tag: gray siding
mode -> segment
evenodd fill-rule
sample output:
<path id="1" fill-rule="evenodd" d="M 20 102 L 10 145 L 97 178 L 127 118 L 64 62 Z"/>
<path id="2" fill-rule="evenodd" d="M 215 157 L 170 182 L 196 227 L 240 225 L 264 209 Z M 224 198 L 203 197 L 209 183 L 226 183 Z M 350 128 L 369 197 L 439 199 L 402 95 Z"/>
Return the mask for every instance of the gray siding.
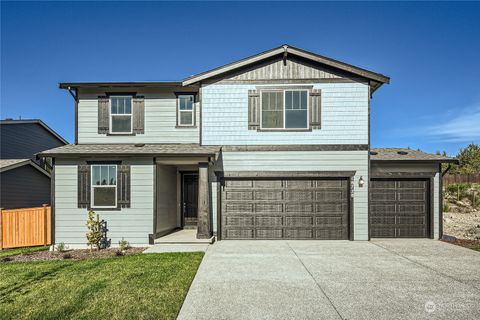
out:
<path id="1" fill-rule="evenodd" d="M 0 190 L 1 194 L 0 199 L 0 207 L 6 209 L 40 207 L 44 204 L 50 204 L 50 178 L 30 165 L 26 165 L 0 173 Z"/>
<path id="2" fill-rule="evenodd" d="M 0 146 L 1 144 L 0 153 L 1 159 L 31 159 L 38 162 L 34 154 L 45 150 L 65 145 L 59 140 L 38 123 L 27 123 L 23 124 L 0 124 Z"/>
<path id="3" fill-rule="evenodd" d="M 119 211 L 97 211 L 101 218 L 107 221 L 109 231 L 107 236 L 112 239 L 112 245 L 118 245 L 118 241 L 123 238 L 133 245 L 148 245 L 148 235 L 153 232 L 154 196 L 154 170 L 153 159 L 130 159 L 122 161 L 122 163 L 131 165 L 131 208 L 123 208 Z M 62 242 L 75 247 L 82 247 L 86 246 L 85 234 L 87 230 L 85 225 L 87 214 L 87 209 L 77 208 L 77 165 L 85 162 L 78 160 L 67 160 L 57 159 L 55 167 L 55 239 L 56 243 Z"/>
<path id="4" fill-rule="evenodd" d="M 327 151 L 273 152 L 223 152 L 221 161 L 214 170 L 235 171 L 348 171 L 356 171 L 353 181 L 354 189 L 354 204 L 353 211 L 354 240 L 368 240 L 368 151 Z M 216 231 L 217 211 L 216 207 L 213 207 L 213 211 L 214 231 Z M 361 175 L 366 183 L 362 188 L 358 187 L 358 181 Z M 216 191 L 213 194 L 213 203 L 216 203 Z M 215 183 L 217 182 L 212 182 L 212 191 L 216 190 Z"/>
<path id="5" fill-rule="evenodd" d="M 160 233 L 172 230 L 177 227 L 177 169 L 175 166 L 161 165 L 157 165 L 156 172 L 157 176 L 156 178 L 157 182 L 156 189 L 157 198 L 156 219 L 156 233 Z"/>
<path id="6" fill-rule="evenodd" d="M 78 143 L 83 144 L 106 143 L 199 143 L 199 127 L 184 128 L 176 128 L 177 114 L 177 106 L 176 97 L 172 89 L 168 91 L 164 89 L 151 90 L 139 91 L 136 93 L 145 97 L 145 126 L 144 134 L 139 134 L 132 136 L 125 136 L 98 134 L 98 103 L 97 99 L 99 95 L 105 95 L 105 92 L 90 92 L 80 93 L 80 98 L 78 108 Z M 196 103 L 196 123 L 199 124 L 199 103 Z M 129 88 L 124 90 L 132 91 L 136 89 Z"/>
<path id="7" fill-rule="evenodd" d="M 207 145 L 265 145 L 288 144 L 368 144 L 368 99 L 369 89 L 367 85 L 360 83 L 315 83 L 311 82 L 304 85 L 313 85 L 315 89 L 322 89 L 321 129 L 308 132 L 261 132 L 253 130 L 248 130 L 248 90 L 254 90 L 258 86 L 254 84 L 213 84 L 202 87 L 202 144 Z M 283 86 L 288 86 L 288 84 L 277 84 Z"/>

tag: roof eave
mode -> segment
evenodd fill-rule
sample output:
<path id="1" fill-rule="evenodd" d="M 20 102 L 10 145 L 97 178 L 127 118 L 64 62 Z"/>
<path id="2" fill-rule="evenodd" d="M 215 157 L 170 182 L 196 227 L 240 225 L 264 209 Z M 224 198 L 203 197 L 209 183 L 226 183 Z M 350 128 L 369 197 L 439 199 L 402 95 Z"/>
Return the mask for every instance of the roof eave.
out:
<path id="1" fill-rule="evenodd" d="M 460 161 L 457 159 L 370 159 L 371 162 L 405 162 L 426 163 L 445 163 L 460 164 Z"/>
<path id="2" fill-rule="evenodd" d="M 167 81 L 163 82 L 67 82 L 63 82 L 59 83 L 59 88 L 68 90 L 72 89 L 89 88 L 117 88 L 140 87 L 168 87 L 183 86 L 182 82 L 178 81 Z"/>

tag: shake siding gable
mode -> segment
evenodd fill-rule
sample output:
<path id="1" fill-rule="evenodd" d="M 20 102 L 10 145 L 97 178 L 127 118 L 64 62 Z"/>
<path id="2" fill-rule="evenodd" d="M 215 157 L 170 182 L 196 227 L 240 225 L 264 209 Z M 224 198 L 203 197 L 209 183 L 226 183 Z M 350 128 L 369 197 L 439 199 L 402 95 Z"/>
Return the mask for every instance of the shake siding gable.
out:
<path id="1" fill-rule="evenodd" d="M 123 238 L 133 245 L 148 245 L 148 235 L 153 232 L 154 193 L 154 172 L 152 159 L 132 159 L 121 163 L 130 165 L 131 175 L 131 208 L 121 208 L 121 210 L 103 211 L 97 211 L 101 218 L 107 221 L 108 232 L 107 236 L 112 240 L 112 244 L 116 244 Z M 57 244 L 61 242 L 76 247 L 84 247 L 86 242 L 85 234 L 87 230 L 85 225 L 87 216 L 87 208 L 77 208 L 77 193 L 78 183 L 77 179 L 78 165 L 84 161 L 56 159 L 55 172 L 55 223 L 56 229 L 55 240 Z"/>
<path id="2" fill-rule="evenodd" d="M 249 90 L 255 90 L 260 84 L 213 84 L 202 87 L 202 145 L 265 145 L 288 144 L 368 144 L 368 84 L 353 83 L 310 83 L 301 85 L 313 85 L 314 89 L 321 89 L 321 122 L 320 129 L 306 132 L 258 132 L 254 130 L 248 130 L 248 108 Z M 288 84 L 277 84 L 281 86 L 288 86 Z"/>

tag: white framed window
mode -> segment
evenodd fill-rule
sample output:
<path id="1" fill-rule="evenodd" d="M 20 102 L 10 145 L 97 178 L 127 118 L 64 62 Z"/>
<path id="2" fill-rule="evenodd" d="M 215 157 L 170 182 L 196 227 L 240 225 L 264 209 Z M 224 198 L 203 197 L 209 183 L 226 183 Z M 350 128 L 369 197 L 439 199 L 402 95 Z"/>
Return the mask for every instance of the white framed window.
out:
<path id="1" fill-rule="evenodd" d="M 178 126 L 194 126 L 195 122 L 195 112 L 194 95 L 178 95 L 177 114 Z"/>
<path id="2" fill-rule="evenodd" d="M 285 130 L 300 129 L 308 129 L 309 125 L 308 102 L 308 90 L 298 89 L 286 89 L 284 90 L 262 90 L 260 95 L 261 101 L 261 129 L 281 129 Z"/>
<path id="3" fill-rule="evenodd" d="M 91 198 L 92 208 L 117 208 L 117 165 L 104 164 L 100 165 L 91 165 Z"/>
<path id="4" fill-rule="evenodd" d="M 110 96 L 110 134 L 132 134 L 132 96 Z"/>

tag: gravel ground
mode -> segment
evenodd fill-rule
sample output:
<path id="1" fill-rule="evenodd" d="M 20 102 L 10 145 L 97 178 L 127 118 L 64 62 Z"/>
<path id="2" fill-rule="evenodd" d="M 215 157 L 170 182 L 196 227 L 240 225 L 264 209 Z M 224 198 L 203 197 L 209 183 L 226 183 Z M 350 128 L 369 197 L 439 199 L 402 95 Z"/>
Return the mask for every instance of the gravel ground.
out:
<path id="1" fill-rule="evenodd" d="M 444 234 L 447 235 L 453 236 L 459 239 L 480 240 L 480 211 L 476 211 L 467 213 L 455 212 L 443 212 L 444 228 Z"/>

